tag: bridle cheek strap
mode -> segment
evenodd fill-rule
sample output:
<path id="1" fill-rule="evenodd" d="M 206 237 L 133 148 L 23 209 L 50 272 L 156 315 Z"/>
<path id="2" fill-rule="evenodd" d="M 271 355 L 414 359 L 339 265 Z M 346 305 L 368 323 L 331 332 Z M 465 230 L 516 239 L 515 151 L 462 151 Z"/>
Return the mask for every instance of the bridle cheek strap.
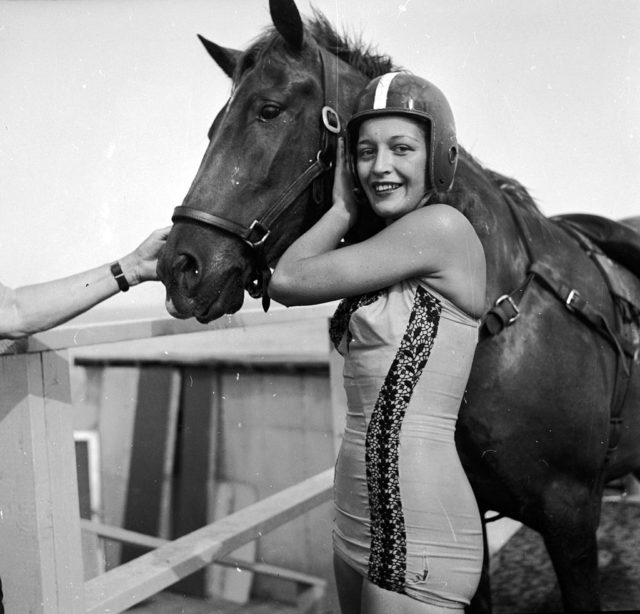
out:
<path id="1" fill-rule="evenodd" d="M 252 250 L 256 274 L 250 281 L 246 288 L 247 292 L 254 298 L 262 297 L 262 304 L 264 311 L 268 311 L 270 300 L 268 293 L 268 285 L 271 275 L 271 271 L 265 249 L 265 243 L 271 232 L 271 227 L 281 215 L 287 209 L 317 180 L 332 168 L 337 145 L 337 139 L 341 131 L 341 121 L 335 108 L 337 105 L 337 57 L 319 47 L 319 55 L 322 75 L 324 104 L 321 111 L 322 128 L 321 143 L 314 162 L 287 187 L 261 217 L 255 219 L 248 227 L 232 220 L 191 207 L 179 206 L 175 208 L 172 217 L 172 222 L 185 219 L 195 221 L 214 228 L 221 229 L 244 241 Z M 327 65 L 332 58 L 335 63 L 336 69 L 328 79 Z M 324 190 L 317 197 L 314 189 L 314 199 L 317 205 L 321 203 Z"/>

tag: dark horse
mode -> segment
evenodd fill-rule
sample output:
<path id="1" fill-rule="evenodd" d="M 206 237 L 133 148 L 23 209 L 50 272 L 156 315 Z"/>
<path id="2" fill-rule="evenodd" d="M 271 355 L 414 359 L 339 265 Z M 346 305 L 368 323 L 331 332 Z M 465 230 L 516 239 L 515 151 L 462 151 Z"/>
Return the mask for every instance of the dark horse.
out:
<path id="1" fill-rule="evenodd" d="M 604 483 L 632 472 L 640 478 L 640 377 L 633 368 L 639 361 L 602 322 L 614 323 L 619 317 L 599 265 L 580 246 L 582 235 L 542 215 L 529 195 L 518 183 L 486 169 L 462 150 L 453 190 L 438 196 L 470 219 L 484 246 L 488 266 L 487 313 L 504 296 L 497 309 L 506 326 L 494 317 L 493 334 L 485 333 L 479 345 L 457 429 L 456 444 L 482 510 L 495 510 L 537 530 L 543 537 L 558 578 L 566 611 L 599 610 L 596 532 Z M 202 39 L 209 53 L 232 81 L 232 94 L 210 128 L 210 142 L 200 168 L 182 206 L 176 209 L 173 226 L 158 271 L 167 289 L 167 309 L 178 318 L 196 317 L 204 323 L 241 308 L 245 289 L 258 296 L 266 286 L 269 265 L 274 265 L 282 251 L 320 216 L 329 204 L 331 177 L 329 170 L 339 124 L 348 118 L 356 93 L 372 78 L 394 69 L 391 61 L 339 36 L 319 12 L 304 25 L 293 0 L 270 0 L 274 25 L 242 53 Z M 637 278 L 614 264 L 610 278 L 631 296 L 627 306 L 634 316 L 633 299 L 640 291 Z M 490 602 L 477 599 L 474 605 L 490 610 Z"/>

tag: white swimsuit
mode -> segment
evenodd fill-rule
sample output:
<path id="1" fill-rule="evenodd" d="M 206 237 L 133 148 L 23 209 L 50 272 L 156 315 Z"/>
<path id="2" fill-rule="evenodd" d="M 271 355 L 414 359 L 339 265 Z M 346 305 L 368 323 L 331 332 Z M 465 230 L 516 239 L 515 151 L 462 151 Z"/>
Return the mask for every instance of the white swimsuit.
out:
<path id="1" fill-rule="evenodd" d="M 476 501 L 453 442 L 456 423 L 477 343 L 479 323 L 418 279 L 404 281 L 385 290 L 343 301 L 332 318 L 332 339 L 345 359 L 344 380 L 348 403 L 346 430 L 336 465 L 334 549 L 341 558 L 374 584 L 435 605 L 461 610 L 472 598 L 479 582 L 483 553 L 481 521 Z"/>

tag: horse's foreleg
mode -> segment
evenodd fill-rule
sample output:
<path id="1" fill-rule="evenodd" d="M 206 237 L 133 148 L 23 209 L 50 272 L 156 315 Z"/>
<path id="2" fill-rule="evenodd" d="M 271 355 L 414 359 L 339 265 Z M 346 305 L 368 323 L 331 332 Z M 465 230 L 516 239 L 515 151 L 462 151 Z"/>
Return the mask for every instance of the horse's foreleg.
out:
<path id="1" fill-rule="evenodd" d="M 595 612 L 600 611 L 600 601 L 598 589 L 598 565 L 597 546 L 595 530 L 569 534 L 561 534 L 550 536 L 544 536 L 545 544 L 555 570 L 561 591 L 564 609 L 567 612 Z"/>

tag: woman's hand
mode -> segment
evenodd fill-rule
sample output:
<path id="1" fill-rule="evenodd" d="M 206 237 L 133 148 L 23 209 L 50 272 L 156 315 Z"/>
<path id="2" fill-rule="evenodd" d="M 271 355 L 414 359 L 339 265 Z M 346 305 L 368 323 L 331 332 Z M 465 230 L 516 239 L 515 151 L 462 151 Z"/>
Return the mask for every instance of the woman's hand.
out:
<path id="1" fill-rule="evenodd" d="M 349 228 L 354 226 L 358 213 L 357 200 L 354 191 L 354 185 L 352 177 L 346 161 L 344 139 L 339 137 L 336 157 L 335 172 L 333 190 L 333 209 L 343 212 L 347 216 Z"/>
<path id="2" fill-rule="evenodd" d="M 158 279 L 156 271 L 157 261 L 160 253 L 166 242 L 171 226 L 170 226 L 153 231 L 130 255 L 124 257 L 120 262 L 121 266 L 130 285 L 135 285 L 145 281 L 150 281 Z"/>

